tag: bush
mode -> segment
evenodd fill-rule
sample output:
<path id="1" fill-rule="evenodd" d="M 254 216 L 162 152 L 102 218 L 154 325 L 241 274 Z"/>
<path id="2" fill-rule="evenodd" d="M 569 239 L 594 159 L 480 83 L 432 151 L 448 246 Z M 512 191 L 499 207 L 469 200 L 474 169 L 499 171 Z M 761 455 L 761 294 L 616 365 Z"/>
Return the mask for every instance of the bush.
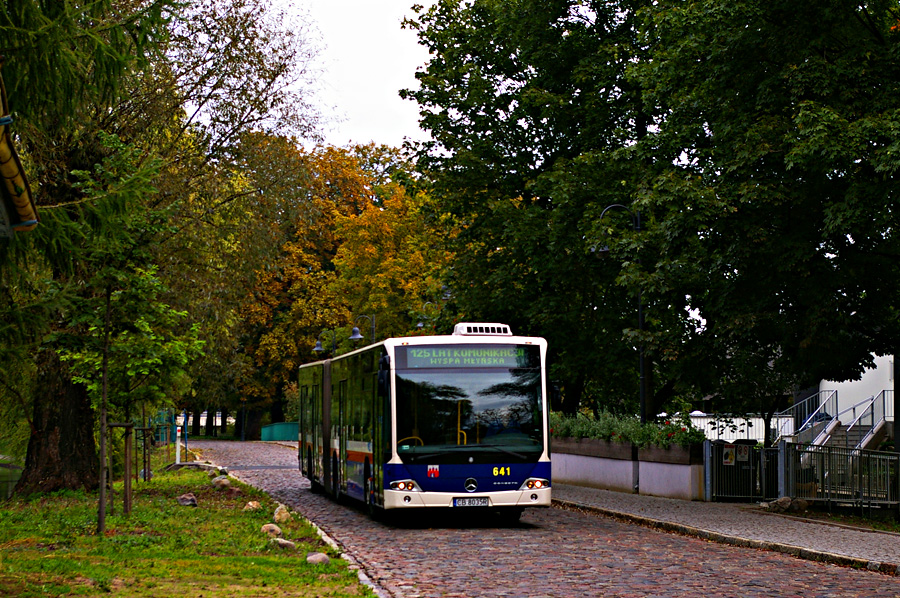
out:
<path id="1" fill-rule="evenodd" d="M 672 444 L 686 446 L 701 442 L 706 438 L 703 431 L 693 426 L 688 415 L 679 415 L 662 422 L 648 422 L 642 425 L 636 416 L 618 416 L 605 411 L 596 416 L 582 413 L 568 417 L 558 413 L 550 413 L 550 432 L 553 437 L 569 437 L 579 439 L 592 438 L 615 442 L 632 443 L 642 448 L 652 445 L 665 446 Z"/>

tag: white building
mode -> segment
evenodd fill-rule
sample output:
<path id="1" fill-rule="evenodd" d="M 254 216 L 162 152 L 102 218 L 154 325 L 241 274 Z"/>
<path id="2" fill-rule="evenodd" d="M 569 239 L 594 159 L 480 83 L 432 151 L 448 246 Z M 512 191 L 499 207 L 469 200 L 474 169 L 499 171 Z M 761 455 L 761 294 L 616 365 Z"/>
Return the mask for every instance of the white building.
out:
<path id="1" fill-rule="evenodd" d="M 878 356 L 874 359 L 875 367 L 864 371 L 860 379 L 855 381 L 839 382 L 823 380 L 819 386 L 819 391 L 836 390 L 840 412 L 870 397 L 878 395 L 885 390 L 892 391 L 894 387 L 894 356 Z M 888 399 L 886 407 L 886 419 L 893 419 L 893 402 Z"/>

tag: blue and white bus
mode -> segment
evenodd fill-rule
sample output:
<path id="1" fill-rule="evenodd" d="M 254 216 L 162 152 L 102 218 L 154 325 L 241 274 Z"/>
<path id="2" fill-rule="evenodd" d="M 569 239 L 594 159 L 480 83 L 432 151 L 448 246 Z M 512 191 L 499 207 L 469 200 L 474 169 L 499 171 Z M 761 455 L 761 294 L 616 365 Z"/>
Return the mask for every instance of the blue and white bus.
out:
<path id="1" fill-rule="evenodd" d="M 311 481 L 313 491 L 327 492 L 337 499 L 347 497 L 362 501 L 371 513 L 406 508 L 476 508 L 496 510 L 516 520 L 525 507 L 550 507 L 551 501 L 546 360 L 547 344 L 543 338 L 514 336 L 508 326 L 500 324 L 458 323 L 452 335 L 391 338 L 340 356 L 299 367 L 300 422 L 299 429 L 299 459 L 301 472 Z"/>

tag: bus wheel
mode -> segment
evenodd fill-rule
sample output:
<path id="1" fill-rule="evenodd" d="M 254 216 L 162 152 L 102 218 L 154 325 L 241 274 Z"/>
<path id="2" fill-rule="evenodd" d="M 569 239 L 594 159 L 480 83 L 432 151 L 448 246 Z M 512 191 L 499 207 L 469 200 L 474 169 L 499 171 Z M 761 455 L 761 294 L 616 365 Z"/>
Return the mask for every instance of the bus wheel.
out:
<path id="1" fill-rule="evenodd" d="M 340 484 L 338 466 L 338 461 L 336 455 L 333 455 L 332 460 L 331 478 L 332 484 L 332 495 L 334 499 L 338 502 L 340 502 Z"/>
<path id="2" fill-rule="evenodd" d="M 322 490 L 321 486 L 315 478 L 313 473 L 312 462 L 312 457 L 310 453 L 307 453 L 306 475 L 310 482 L 310 491 L 315 494 L 319 494 Z"/>

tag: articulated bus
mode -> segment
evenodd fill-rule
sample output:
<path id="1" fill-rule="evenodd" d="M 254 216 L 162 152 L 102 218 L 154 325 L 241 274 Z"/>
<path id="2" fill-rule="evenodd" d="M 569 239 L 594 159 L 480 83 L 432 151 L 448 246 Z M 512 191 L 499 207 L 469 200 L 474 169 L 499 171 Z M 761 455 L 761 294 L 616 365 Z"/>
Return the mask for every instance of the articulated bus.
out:
<path id="1" fill-rule="evenodd" d="M 543 338 L 514 336 L 506 324 L 458 323 L 452 335 L 391 338 L 341 356 L 299 367 L 300 420 L 299 431 L 299 460 L 301 472 L 312 482 L 312 491 L 360 500 L 372 515 L 405 508 L 462 507 L 496 510 L 515 520 L 525 507 L 548 507 L 551 503 L 546 364 L 547 343 Z"/>

